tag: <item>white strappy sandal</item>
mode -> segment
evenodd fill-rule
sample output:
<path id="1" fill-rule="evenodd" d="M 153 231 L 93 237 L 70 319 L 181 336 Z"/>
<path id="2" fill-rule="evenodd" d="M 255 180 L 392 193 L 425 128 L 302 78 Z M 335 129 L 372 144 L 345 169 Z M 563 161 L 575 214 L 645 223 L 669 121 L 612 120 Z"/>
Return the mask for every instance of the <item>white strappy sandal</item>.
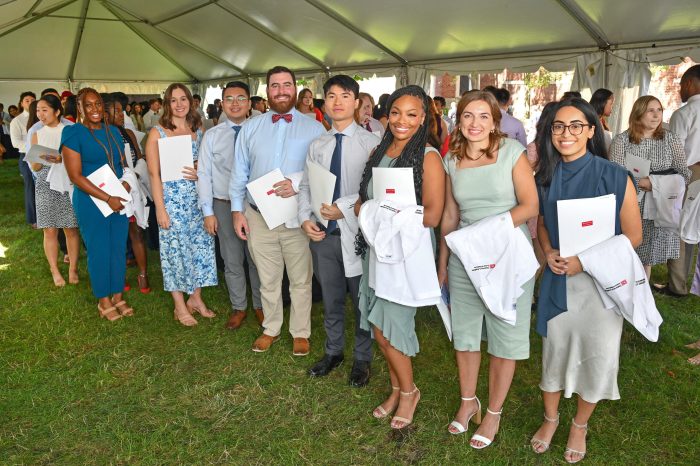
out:
<path id="1" fill-rule="evenodd" d="M 470 446 L 475 449 L 479 450 L 487 447 L 494 441 L 478 434 L 474 434 L 470 440 Z M 486 410 L 488 414 L 491 414 L 499 417 L 499 423 L 500 421 L 500 417 L 502 413 L 502 410 L 497 412 L 491 411 L 488 407 Z M 471 441 L 478 441 L 484 444 L 481 446 L 476 446 L 471 443 Z"/>
<path id="2" fill-rule="evenodd" d="M 534 452 L 538 454 L 542 454 L 549 450 L 551 439 L 550 442 L 546 442 L 537 438 L 533 436 L 530 442 L 530 444 Z M 544 418 L 545 422 L 554 423 L 556 428 L 559 423 L 559 413 L 557 413 L 557 417 L 553 419 L 546 416 L 545 413 Z M 538 450 L 538 447 L 542 447 L 542 450 Z"/>
<path id="3" fill-rule="evenodd" d="M 564 459 L 570 464 L 574 464 L 579 462 L 584 459 L 585 455 L 586 455 L 586 451 L 581 451 L 575 450 L 571 448 L 566 446 Z M 572 418 L 572 424 L 575 428 L 582 429 L 587 432 L 588 428 L 588 424 L 578 425 Z M 576 456 L 576 459 L 572 459 L 570 460 L 566 458 L 566 453 L 571 453 Z"/>
<path id="4" fill-rule="evenodd" d="M 465 425 L 463 425 L 454 419 L 449 425 L 448 428 L 448 432 L 453 435 L 457 435 L 465 433 L 468 429 L 471 418 L 476 415 L 476 419 L 475 422 L 477 425 L 481 423 L 481 405 L 478 397 L 475 396 L 470 398 L 464 397 L 460 397 L 462 401 L 469 401 L 476 400 L 478 407 L 476 411 L 470 414 L 466 421 Z M 449 429 L 449 427 L 453 427 L 455 431 Z"/>

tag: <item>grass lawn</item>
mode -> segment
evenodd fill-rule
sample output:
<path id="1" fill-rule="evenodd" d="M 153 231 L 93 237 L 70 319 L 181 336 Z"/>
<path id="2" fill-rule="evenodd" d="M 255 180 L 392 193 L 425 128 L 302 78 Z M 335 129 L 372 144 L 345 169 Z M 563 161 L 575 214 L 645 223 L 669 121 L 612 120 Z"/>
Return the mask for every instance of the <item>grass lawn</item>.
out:
<path id="1" fill-rule="evenodd" d="M 503 409 L 501 429 L 492 447 L 477 452 L 467 445 L 474 427 L 466 435 L 452 436 L 445 430 L 460 403 L 454 354 L 435 309 L 419 309 L 416 325 L 422 351 L 414 360 L 415 379 L 423 394 L 412 427 L 406 435 L 393 434 L 387 423 L 373 419 L 370 412 L 389 392 L 388 374 L 382 356 L 375 355 L 372 380 L 367 388 L 353 389 L 346 384 L 352 356 L 350 331 L 345 364 L 324 379 L 309 379 L 305 370 L 323 354 L 322 306 L 315 304 L 312 315 L 312 354 L 304 358 L 293 357 L 286 321 L 282 339 L 263 355 L 249 350 L 259 331 L 251 313 L 246 324 L 234 333 L 223 329 L 229 306 L 224 284 L 204 291 L 205 300 L 219 314 L 212 322 L 201 318 L 196 328 L 185 328 L 173 320 L 171 298 L 163 291 L 157 254 L 151 253 L 149 269 L 154 292 L 144 296 L 135 289 L 126 294 L 137 315 L 111 323 L 97 317 L 96 301 L 89 290 L 84 251 L 80 263 L 81 285 L 55 289 L 43 255 L 41 231 L 32 231 L 24 222 L 22 183 L 15 159 L 0 165 L 0 284 L 0 464 L 432 464 L 564 464 L 563 453 L 575 404 L 572 399 L 561 402 L 561 424 L 549 452 L 539 457 L 529 448 L 529 440 L 540 424 L 543 410 L 539 388 L 541 341 L 532 331 L 532 357 L 518 366 L 512 390 Z M 650 343 L 625 323 L 619 379 L 622 401 L 601 403 L 591 420 L 586 464 L 617 465 L 700 465 L 700 369 L 685 362 L 695 353 L 682 345 L 700 338 L 700 297 L 682 299 L 659 298 L 657 304 L 665 320 L 659 343 Z M 477 394 L 487 402 L 487 377 L 481 377 Z M 135 284 L 137 271 L 128 269 L 129 282 Z M 662 279 L 666 269 L 659 267 L 654 278 Z"/>

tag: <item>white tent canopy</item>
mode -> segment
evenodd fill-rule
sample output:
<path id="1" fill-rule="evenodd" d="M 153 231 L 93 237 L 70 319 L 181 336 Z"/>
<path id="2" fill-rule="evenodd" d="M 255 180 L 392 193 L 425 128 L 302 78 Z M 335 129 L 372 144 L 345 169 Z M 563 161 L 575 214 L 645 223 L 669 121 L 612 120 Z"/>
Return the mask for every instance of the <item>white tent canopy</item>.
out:
<path id="1" fill-rule="evenodd" d="M 339 72 L 363 75 L 397 75 L 403 84 L 410 82 L 426 86 L 431 74 L 511 70 L 532 72 L 543 65 L 551 71 L 579 69 L 574 85 L 584 85 L 597 69 L 596 85 L 608 84 L 614 62 L 678 63 L 681 56 L 690 56 L 700 62 L 700 2 L 696 0 L 533 0 L 476 2 L 461 0 L 406 1 L 346 0 L 97 0 L 0 0 L 0 98 L 4 98 L 12 83 L 45 82 L 76 88 L 85 85 L 107 87 L 111 84 L 129 92 L 151 93 L 174 81 L 196 84 L 221 83 L 231 78 L 248 79 L 254 86 L 271 66 L 282 64 L 297 71 L 299 76 L 318 77 Z"/>

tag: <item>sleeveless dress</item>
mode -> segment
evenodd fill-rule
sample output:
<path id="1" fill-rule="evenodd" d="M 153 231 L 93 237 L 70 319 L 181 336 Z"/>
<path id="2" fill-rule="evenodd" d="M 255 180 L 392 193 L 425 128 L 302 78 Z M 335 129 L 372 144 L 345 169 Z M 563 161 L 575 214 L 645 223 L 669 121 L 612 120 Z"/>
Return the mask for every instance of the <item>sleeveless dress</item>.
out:
<path id="1" fill-rule="evenodd" d="M 412 307 L 403 305 L 377 297 L 373 289 L 369 287 L 369 253 L 367 253 L 362 261 L 363 272 L 359 288 L 360 328 L 370 332 L 372 324 L 381 330 L 383 335 L 395 349 L 410 357 L 415 356 L 419 351 L 419 344 L 415 329 L 415 321 L 416 307 Z M 396 159 L 391 158 L 384 154 L 377 167 L 391 167 Z M 368 199 L 373 199 L 373 182 L 370 178 L 367 189 Z M 425 153 L 436 151 L 432 147 L 426 148 Z"/>
<path id="2" fill-rule="evenodd" d="M 529 334 L 531 307 L 535 278 L 530 279 L 523 287 L 524 292 L 517 300 L 516 322 L 514 326 L 504 322 L 493 315 L 486 307 L 471 282 L 462 263 L 456 255 L 451 253 L 448 264 L 448 281 L 450 296 L 454 348 L 458 351 L 480 351 L 481 340 L 488 340 L 488 353 L 501 358 L 520 360 L 529 358 Z M 460 210 L 460 228 L 467 226 L 487 217 L 507 212 L 518 204 L 512 179 L 513 168 L 525 149 L 519 142 L 513 139 L 505 138 L 498 151 L 498 155 L 495 163 L 478 167 L 466 168 L 458 168 L 456 160 L 449 153 L 445 159 L 445 165 L 452 184 L 452 192 Z M 527 239 L 531 242 L 528 226 L 524 224 L 519 227 Z"/>
<path id="3" fill-rule="evenodd" d="M 197 287 L 216 286 L 218 282 L 215 255 L 214 238 L 204 230 L 203 215 L 200 207 L 195 181 L 183 180 L 162 182 L 165 208 L 170 219 L 170 229 L 159 228 L 161 266 L 165 291 L 178 291 L 192 294 Z M 196 133 L 196 140 L 192 141 L 193 160 L 197 160 L 199 147 L 203 133 L 198 129 Z M 162 127 L 155 126 L 161 138 L 167 137 Z"/>
<path id="4" fill-rule="evenodd" d="M 35 187 L 36 210 L 37 216 L 37 228 L 77 228 L 78 226 L 74 211 L 68 193 L 60 192 L 50 189 L 50 183 L 46 180 L 51 167 L 43 165 L 40 171 L 36 172 Z M 46 126 L 37 131 L 37 143 L 42 146 L 54 149 L 58 149 L 60 145 L 62 132 L 65 125 L 60 123 L 54 128 Z"/>

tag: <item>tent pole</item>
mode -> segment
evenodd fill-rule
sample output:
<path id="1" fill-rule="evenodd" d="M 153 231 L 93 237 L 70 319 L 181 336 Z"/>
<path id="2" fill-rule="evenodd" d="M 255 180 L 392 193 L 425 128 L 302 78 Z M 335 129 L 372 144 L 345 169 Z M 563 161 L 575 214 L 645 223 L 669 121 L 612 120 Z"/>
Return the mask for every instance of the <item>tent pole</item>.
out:
<path id="1" fill-rule="evenodd" d="M 69 80 L 73 79 L 76 62 L 79 51 L 83 33 L 88 10 L 89 8 L 90 0 L 82 0 L 83 4 L 81 10 L 81 14 L 78 27 L 76 33 L 75 40 L 68 69 L 67 78 Z"/>
<path id="2" fill-rule="evenodd" d="M 0 38 L 26 26 L 40 19 L 73 3 L 78 0 L 68 0 L 53 7 L 47 10 L 41 12 L 33 16 L 28 19 L 20 24 L 1 33 L 0 34 Z M 3 27 L 6 25 L 2 25 Z"/>

